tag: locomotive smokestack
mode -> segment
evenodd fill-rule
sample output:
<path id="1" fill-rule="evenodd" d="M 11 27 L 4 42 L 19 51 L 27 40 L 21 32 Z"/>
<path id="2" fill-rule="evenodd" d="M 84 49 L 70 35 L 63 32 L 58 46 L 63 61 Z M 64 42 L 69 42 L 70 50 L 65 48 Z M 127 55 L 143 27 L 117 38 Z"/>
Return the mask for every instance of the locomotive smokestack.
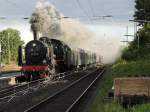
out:
<path id="1" fill-rule="evenodd" d="M 37 40 L 37 31 L 35 27 L 35 23 L 34 22 L 31 26 L 32 32 L 33 32 L 33 36 L 34 40 Z"/>
<path id="2" fill-rule="evenodd" d="M 34 40 L 37 40 L 38 36 L 37 38 L 37 33 L 39 29 L 37 28 L 39 28 L 38 24 L 38 20 L 35 18 L 39 18 L 36 16 L 38 16 L 35 12 L 34 14 L 33 12 L 32 17 L 30 21 L 31 25 L 31 29 L 33 33 Z"/>
<path id="3" fill-rule="evenodd" d="M 33 34 L 34 40 L 37 40 L 37 31 L 35 30 L 33 30 Z"/>

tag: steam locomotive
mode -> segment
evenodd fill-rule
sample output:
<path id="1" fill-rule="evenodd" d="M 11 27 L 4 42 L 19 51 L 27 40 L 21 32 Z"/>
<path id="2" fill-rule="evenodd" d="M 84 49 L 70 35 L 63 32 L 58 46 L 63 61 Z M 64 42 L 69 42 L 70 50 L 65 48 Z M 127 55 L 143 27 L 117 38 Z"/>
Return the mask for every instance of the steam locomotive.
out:
<path id="1" fill-rule="evenodd" d="M 19 47 L 18 52 L 18 63 L 21 67 L 22 75 L 19 77 L 17 77 L 17 80 L 22 81 L 27 81 L 34 80 L 45 77 L 50 76 L 52 76 L 58 73 L 67 72 L 65 71 L 71 70 L 76 68 L 88 66 L 92 64 L 97 64 L 95 63 L 100 62 L 100 56 L 96 55 L 96 53 L 89 52 L 82 49 L 74 49 L 68 46 L 68 45 L 61 41 L 56 39 L 51 39 L 47 37 L 40 37 L 42 38 L 32 40 L 26 44 L 24 52 L 22 52 L 22 50 L 21 46 Z M 22 53 L 24 53 L 25 57 L 24 61 L 23 63 L 23 58 Z"/>

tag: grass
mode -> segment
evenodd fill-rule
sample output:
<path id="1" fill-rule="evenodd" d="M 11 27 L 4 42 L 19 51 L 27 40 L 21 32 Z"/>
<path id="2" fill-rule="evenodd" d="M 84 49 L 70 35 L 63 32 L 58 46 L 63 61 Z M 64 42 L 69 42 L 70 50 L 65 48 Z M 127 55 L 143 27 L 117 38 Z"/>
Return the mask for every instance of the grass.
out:
<path id="1" fill-rule="evenodd" d="M 139 59 L 135 61 L 129 61 L 129 62 L 122 60 L 119 61 L 115 64 L 111 66 L 109 66 L 103 78 L 102 82 L 99 86 L 99 87 L 96 92 L 96 95 L 94 99 L 89 108 L 89 112 L 150 112 L 150 104 L 136 105 L 138 106 L 131 107 L 127 110 L 126 108 L 126 110 L 121 106 L 113 101 L 108 102 L 104 102 L 103 100 L 105 96 L 106 97 L 109 90 L 111 90 L 111 89 L 113 85 L 113 80 L 115 77 L 119 77 L 136 76 L 150 76 L 150 57 L 147 57 L 143 59 Z"/>

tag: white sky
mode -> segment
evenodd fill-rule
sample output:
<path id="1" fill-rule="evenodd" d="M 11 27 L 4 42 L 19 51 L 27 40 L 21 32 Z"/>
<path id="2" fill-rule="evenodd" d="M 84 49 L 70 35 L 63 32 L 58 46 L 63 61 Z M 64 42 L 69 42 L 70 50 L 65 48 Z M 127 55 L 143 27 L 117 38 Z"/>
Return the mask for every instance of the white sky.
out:
<path id="1" fill-rule="evenodd" d="M 126 27 L 129 26 L 129 34 L 133 36 L 133 23 L 128 22 L 130 21 L 128 20 L 133 19 L 134 9 L 134 0 L 47 0 L 50 2 L 61 12 L 66 16 L 73 17 L 78 19 L 82 22 L 91 30 L 96 33 L 97 37 L 101 38 L 103 44 L 107 44 L 112 45 L 111 48 L 112 48 L 114 44 L 119 44 L 111 40 L 115 39 L 119 39 L 117 40 L 120 41 L 127 39 L 124 35 L 126 34 Z M 26 17 L 30 17 L 33 11 L 38 0 L 0 0 L 1 7 L 0 8 L 0 17 L 4 17 L 8 18 L 5 20 L 1 20 L 0 18 L 0 30 L 4 29 L 9 27 L 18 29 L 21 33 L 21 36 L 25 43 L 33 39 L 32 34 L 30 31 L 30 27 L 29 20 L 24 20 L 21 18 Z M 111 15 L 114 17 L 105 20 L 101 19 L 96 21 L 89 21 L 89 18 L 92 19 L 96 16 L 103 16 L 106 15 Z M 103 43 L 104 40 L 105 43 Z"/>
<path id="2" fill-rule="evenodd" d="M 91 26 L 92 30 L 102 37 L 103 36 L 110 36 L 123 38 L 123 34 L 124 36 L 126 32 L 126 26 L 128 26 L 133 27 L 132 23 L 129 23 L 129 19 L 132 19 L 134 11 L 134 0 L 47 0 L 48 1 L 54 5 L 61 12 L 66 16 L 73 17 L 80 19 L 82 23 L 83 22 L 89 26 Z M 7 27 L 13 27 L 19 29 L 23 38 L 26 42 L 31 39 L 30 28 L 28 22 L 20 18 L 25 17 L 30 17 L 33 11 L 38 0 L 0 0 L 1 7 L 0 8 L 0 17 L 5 17 L 10 19 L 2 20 L 0 20 L 0 28 L 3 29 Z M 109 19 L 103 20 L 99 20 L 90 22 L 89 19 L 90 17 L 91 19 L 95 16 L 102 16 L 104 15 L 112 15 L 113 17 Z M 30 36 L 30 37 L 26 37 L 26 36 Z M 132 30 L 131 33 L 133 33 Z M 86 16 L 88 15 L 89 17 Z"/>

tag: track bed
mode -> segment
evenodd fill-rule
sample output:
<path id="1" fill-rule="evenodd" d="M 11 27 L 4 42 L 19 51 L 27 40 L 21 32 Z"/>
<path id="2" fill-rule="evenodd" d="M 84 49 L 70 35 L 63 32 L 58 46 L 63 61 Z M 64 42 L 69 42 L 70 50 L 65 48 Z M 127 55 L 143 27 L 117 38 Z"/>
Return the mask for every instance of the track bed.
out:
<path id="1" fill-rule="evenodd" d="M 91 69 L 90 69 L 76 73 L 73 74 L 67 77 L 63 80 L 53 83 L 50 83 L 48 84 L 44 87 L 40 88 L 33 92 L 32 90 L 27 93 L 27 94 L 13 98 L 10 102 L 2 102 L 0 106 L 0 112 L 21 112 L 32 106 L 37 103 L 44 99 L 50 95 L 51 95 L 61 89 L 65 87 L 74 81 L 78 79 L 84 75 L 85 75 L 90 72 L 96 69 L 97 68 L 93 68 Z"/>

